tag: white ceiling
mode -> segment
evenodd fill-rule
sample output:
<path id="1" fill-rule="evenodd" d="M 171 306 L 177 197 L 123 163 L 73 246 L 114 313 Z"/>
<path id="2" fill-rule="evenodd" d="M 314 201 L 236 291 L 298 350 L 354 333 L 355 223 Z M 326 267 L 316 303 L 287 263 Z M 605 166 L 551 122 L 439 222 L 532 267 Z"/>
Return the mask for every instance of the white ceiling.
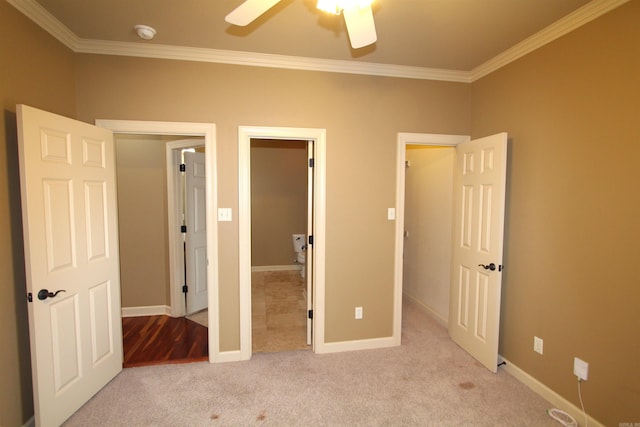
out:
<path id="1" fill-rule="evenodd" d="M 449 73 L 454 78 L 442 80 L 473 80 L 472 73 L 493 62 L 497 64 L 513 60 L 518 51 L 530 50 L 596 17 L 627 0 L 473 0 L 375 0 L 373 8 L 378 40 L 374 45 L 357 50 L 351 49 L 342 16 L 324 14 L 315 8 L 315 0 L 284 0 L 248 27 L 235 27 L 225 22 L 224 17 L 244 0 L 36 0 L 7 0 L 75 50 L 90 52 L 98 48 L 116 50 L 102 53 L 118 54 L 116 46 L 134 51 L 140 56 L 161 56 L 158 50 L 170 47 L 174 54 L 181 48 L 198 48 L 198 54 L 205 58 L 208 49 L 218 58 L 223 53 L 231 51 L 236 58 L 241 53 L 280 55 L 278 59 L 295 59 L 304 63 L 337 64 L 359 70 L 400 70 L 416 72 L 416 68 Z M 157 30 L 156 39 L 147 42 L 138 38 L 133 28 L 137 24 L 150 25 Z M 370 74 L 388 74 L 384 71 Z"/>

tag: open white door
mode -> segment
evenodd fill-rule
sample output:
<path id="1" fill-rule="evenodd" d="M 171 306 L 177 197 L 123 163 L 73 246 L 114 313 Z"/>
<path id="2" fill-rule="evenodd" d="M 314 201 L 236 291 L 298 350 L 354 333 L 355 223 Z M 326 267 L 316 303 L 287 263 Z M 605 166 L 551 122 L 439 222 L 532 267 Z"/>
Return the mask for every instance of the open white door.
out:
<path id="1" fill-rule="evenodd" d="M 186 314 L 192 314 L 208 307 L 206 266 L 207 260 L 206 205 L 206 187 L 205 154 L 197 152 L 184 152 L 185 174 L 185 223 L 187 231 L 185 237 L 187 294 L 186 303 Z"/>
<path id="2" fill-rule="evenodd" d="M 502 269 L 506 167 L 507 133 L 496 135 L 460 144 L 456 148 L 456 164 L 454 196 L 455 200 L 452 265 L 452 280 L 450 288 L 449 333 L 452 339 L 491 371 L 497 372 Z"/>
<path id="3" fill-rule="evenodd" d="M 313 246 L 308 239 L 305 257 L 305 269 L 307 313 L 307 345 L 312 345 L 313 321 L 311 314 L 313 309 Z M 314 159 L 314 144 L 313 140 L 309 140 L 307 144 L 308 166 L 307 189 L 307 236 L 313 236 L 313 207 L 314 169 L 313 165 Z"/>
<path id="4" fill-rule="evenodd" d="M 17 106 L 21 189 L 30 339 L 36 426 L 56 426 L 61 424 L 117 374 L 122 370 L 122 341 L 114 145 L 111 131 L 22 105 Z"/>

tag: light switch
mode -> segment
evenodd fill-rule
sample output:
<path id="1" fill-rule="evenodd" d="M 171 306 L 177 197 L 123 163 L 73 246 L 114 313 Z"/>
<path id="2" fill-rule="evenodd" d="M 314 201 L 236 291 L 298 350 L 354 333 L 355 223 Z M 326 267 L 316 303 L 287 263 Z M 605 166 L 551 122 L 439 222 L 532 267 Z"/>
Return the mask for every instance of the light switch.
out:
<path id="1" fill-rule="evenodd" d="M 230 208 L 218 208 L 218 221 L 232 221 L 232 209 Z"/>
<path id="2" fill-rule="evenodd" d="M 395 208 L 388 208 L 388 220 L 395 220 Z"/>

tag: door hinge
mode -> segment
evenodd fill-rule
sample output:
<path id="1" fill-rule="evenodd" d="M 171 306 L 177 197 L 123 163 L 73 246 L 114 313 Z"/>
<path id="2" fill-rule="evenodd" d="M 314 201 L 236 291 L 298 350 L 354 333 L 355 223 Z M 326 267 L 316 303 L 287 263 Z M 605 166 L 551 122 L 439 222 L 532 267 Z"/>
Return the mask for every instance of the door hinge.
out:
<path id="1" fill-rule="evenodd" d="M 31 292 L 30 292 L 28 293 L 27 294 L 27 298 L 28 302 L 33 302 L 33 296 Z"/>
<path id="2" fill-rule="evenodd" d="M 315 163 L 314 158 L 310 158 L 312 159 L 309 159 L 309 167 L 312 168 L 314 167 Z"/>
<path id="3" fill-rule="evenodd" d="M 182 288 L 182 292 L 184 293 L 188 293 L 188 285 L 184 285 Z"/>
<path id="4" fill-rule="evenodd" d="M 503 271 L 504 267 L 503 265 L 499 265 L 498 267 L 498 271 L 500 272 Z"/>
<path id="5" fill-rule="evenodd" d="M 313 319 L 313 310 L 308 310 L 308 317 L 309 319 Z"/>
<path id="6" fill-rule="evenodd" d="M 186 172 L 186 164 L 180 164 L 179 167 L 179 171 L 182 172 Z"/>
<path id="7" fill-rule="evenodd" d="M 180 229 L 181 229 L 181 233 L 186 233 L 187 231 L 187 227 L 186 225 L 182 225 Z"/>
<path id="8" fill-rule="evenodd" d="M 309 235 L 308 238 L 308 243 L 309 245 L 313 245 L 314 243 L 313 235 Z"/>

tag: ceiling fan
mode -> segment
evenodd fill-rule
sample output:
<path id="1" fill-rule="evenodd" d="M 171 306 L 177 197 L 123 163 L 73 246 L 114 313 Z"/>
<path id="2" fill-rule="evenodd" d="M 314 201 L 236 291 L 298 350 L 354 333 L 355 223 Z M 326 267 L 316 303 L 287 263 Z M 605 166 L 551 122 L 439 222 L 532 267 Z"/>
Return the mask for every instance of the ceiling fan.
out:
<path id="1" fill-rule="evenodd" d="M 377 39 L 376 31 L 371 6 L 372 0 L 318 0 L 317 4 L 317 8 L 324 11 L 338 15 L 342 12 L 344 17 L 351 45 L 355 49 L 360 48 L 375 43 Z M 231 24 L 239 26 L 246 26 L 277 4 L 281 0 L 246 0 L 225 17 L 225 21 Z"/>

